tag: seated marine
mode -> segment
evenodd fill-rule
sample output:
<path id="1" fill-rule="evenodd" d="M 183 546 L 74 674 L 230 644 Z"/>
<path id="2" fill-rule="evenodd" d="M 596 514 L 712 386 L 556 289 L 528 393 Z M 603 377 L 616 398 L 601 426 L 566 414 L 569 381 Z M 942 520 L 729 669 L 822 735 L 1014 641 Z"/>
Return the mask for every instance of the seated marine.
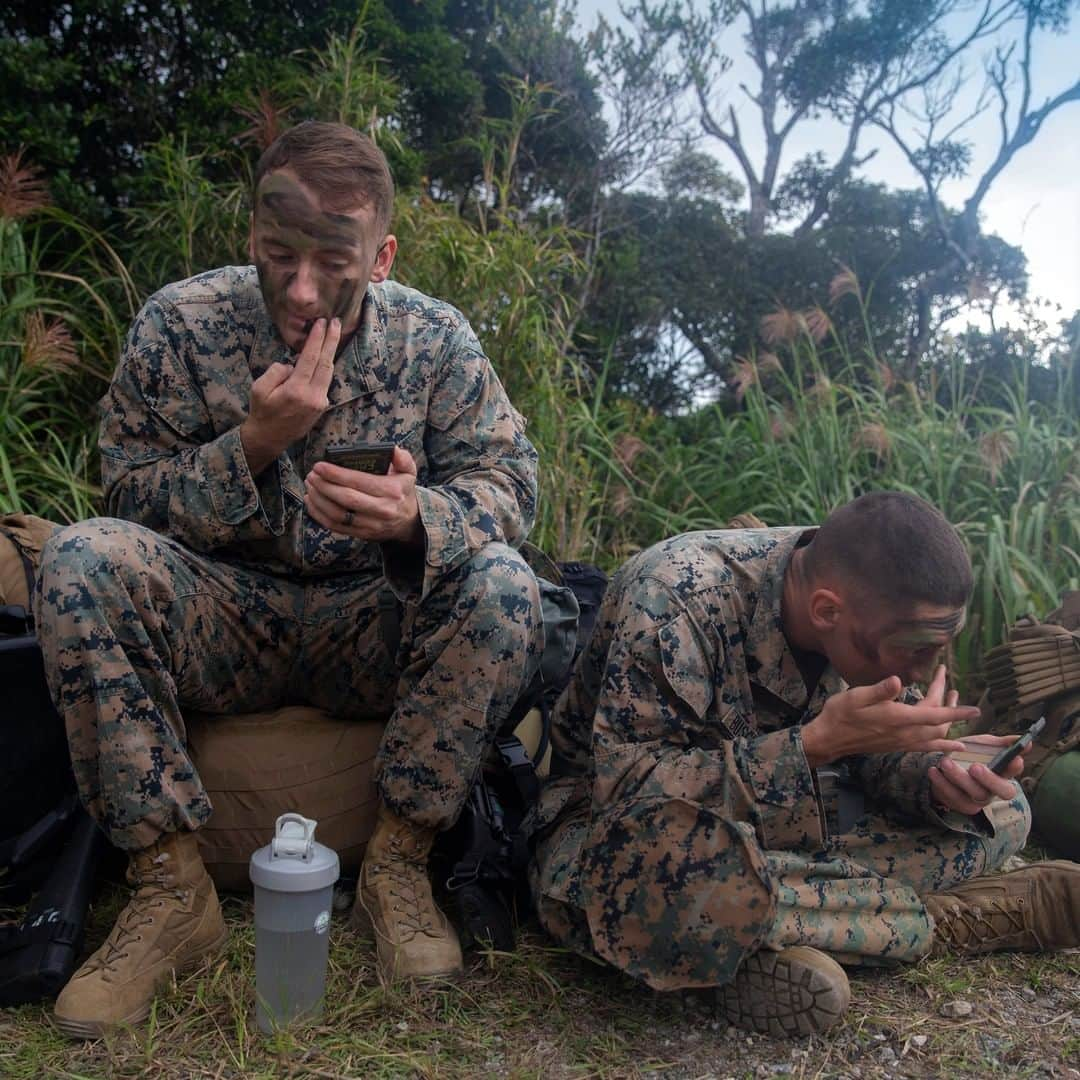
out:
<path id="1" fill-rule="evenodd" d="M 51 695 L 64 720 L 80 797 L 113 844 L 127 851 L 133 895 L 108 937 L 60 993 L 53 1016 L 61 1032 L 84 1038 L 146 1017 L 157 983 L 221 948 L 227 935 L 214 887 L 199 855 L 195 832 L 213 811 L 185 743 L 184 709 L 220 714 L 308 703 L 347 719 L 386 721 L 377 763 L 380 805 L 359 885 L 353 921 L 373 927 L 383 978 L 453 975 L 463 967 L 459 941 L 432 897 L 426 862 L 435 836 L 458 817 L 493 737 L 537 665 L 544 638 L 538 584 L 517 550 L 534 521 L 537 455 L 473 331 L 457 309 L 389 280 L 398 244 L 390 229 L 394 185 L 384 156 L 367 137 L 343 125 L 307 122 L 285 133 L 263 153 L 255 171 L 249 266 L 220 268 L 165 287 L 149 299 L 136 318 L 103 405 L 100 445 L 108 515 L 63 529 L 45 546 L 35 610 Z M 376 443 L 394 444 L 386 476 L 331 464 L 326 451 Z"/>
<path id="2" fill-rule="evenodd" d="M 948 755 L 965 745 L 948 737 L 950 724 L 977 718 L 978 710 L 958 706 L 938 656 L 961 629 L 972 588 L 972 569 L 961 539 L 938 510 L 912 495 L 886 492 L 865 495 L 831 513 L 822 526 L 700 532 L 673 537 L 632 558 L 613 578 L 587 649 L 555 711 L 551 778 L 542 791 L 531 880 L 541 923 L 562 944 L 607 962 L 656 989 L 717 988 L 718 1005 L 732 1024 L 767 1034 L 824 1032 L 842 1016 L 851 997 L 845 966 L 914 961 L 930 953 L 1053 949 L 1080 945 L 1080 865 L 1060 860 L 997 873 L 1027 840 L 1031 811 L 1017 783 L 1022 757 L 997 775 L 980 763 L 966 769 Z M 928 682 L 925 697 L 904 686 Z M 1010 737 L 978 736 L 996 747 Z"/>

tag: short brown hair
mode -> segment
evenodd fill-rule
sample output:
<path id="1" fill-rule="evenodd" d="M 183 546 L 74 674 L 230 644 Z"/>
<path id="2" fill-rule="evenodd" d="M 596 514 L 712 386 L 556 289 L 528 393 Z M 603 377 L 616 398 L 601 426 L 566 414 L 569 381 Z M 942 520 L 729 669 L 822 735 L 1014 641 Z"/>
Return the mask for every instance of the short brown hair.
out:
<path id="1" fill-rule="evenodd" d="M 856 589 L 887 603 L 909 608 L 920 602 L 957 608 L 966 604 L 974 587 L 970 558 L 957 532 L 940 511 L 915 495 L 898 492 L 873 492 L 860 497 L 830 513 L 805 550 L 804 568 L 811 581 L 820 582 L 835 576 L 847 581 Z"/>
<path id="2" fill-rule="evenodd" d="M 389 231 L 394 195 L 393 181 L 385 155 L 369 137 L 344 124 L 314 121 L 305 121 L 283 133 L 261 155 L 255 169 L 254 184 L 256 190 L 265 175 L 286 167 L 292 169 L 300 180 L 314 190 L 328 209 L 340 212 L 368 205 L 374 210 L 376 223 L 381 233 Z"/>

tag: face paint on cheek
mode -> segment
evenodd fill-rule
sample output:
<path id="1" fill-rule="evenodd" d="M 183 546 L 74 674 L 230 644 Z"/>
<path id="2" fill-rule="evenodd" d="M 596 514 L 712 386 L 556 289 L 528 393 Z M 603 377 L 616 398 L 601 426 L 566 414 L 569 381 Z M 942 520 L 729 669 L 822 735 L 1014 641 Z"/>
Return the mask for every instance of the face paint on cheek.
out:
<path id="1" fill-rule="evenodd" d="M 879 650 L 873 643 L 869 637 L 859 630 L 853 630 L 852 635 L 852 643 L 855 649 L 862 658 L 872 663 L 876 663 L 879 659 Z"/>
<path id="2" fill-rule="evenodd" d="M 333 315 L 341 319 L 342 326 L 349 329 L 353 328 L 358 324 L 366 289 L 359 280 L 352 278 L 346 278 L 339 283 L 336 295 L 331 308 Z"/>
<path id="3" fill-rule="evenodd" d="M 278 325 L 287 318 L 286 296 L 293 274 L 275 270 L 268 261 L 256 258 L 255 263 L 262 296 L 273 321 Z"/>

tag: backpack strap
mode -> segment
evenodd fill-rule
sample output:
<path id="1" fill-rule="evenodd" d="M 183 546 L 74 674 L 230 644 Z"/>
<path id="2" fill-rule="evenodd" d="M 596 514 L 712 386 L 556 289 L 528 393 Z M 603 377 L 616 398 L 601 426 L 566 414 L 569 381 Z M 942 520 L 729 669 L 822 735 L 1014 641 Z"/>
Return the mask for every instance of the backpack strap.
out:
<path id="1" fill-rule="evenodd" d="M 389 586 L 383 586 L 378 593 L 378 605 L 381 635 L 388 653 L 392 660 L 396 657 L 401 641 L 401 615 L 398 600 Z"/>

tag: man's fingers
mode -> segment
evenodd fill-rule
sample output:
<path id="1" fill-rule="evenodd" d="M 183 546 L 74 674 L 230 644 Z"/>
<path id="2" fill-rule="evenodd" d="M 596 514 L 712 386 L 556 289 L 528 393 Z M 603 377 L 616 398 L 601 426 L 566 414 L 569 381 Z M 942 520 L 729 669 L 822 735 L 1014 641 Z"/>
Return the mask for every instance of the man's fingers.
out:
<path id="1" fill-rule="evenodd" d="M 323 461 L 315 463 L 309 475 L 309 483 L 312 478 L 325 484 L 348 488 L 378 496 L 394 496 L 400 491 L 399 482 L 393 480 L 389 477 L 346 468 Z"/>
<path id="2" fill-rule="evenodd" d="M 928 742 L 918 747 L 919 752 L 939 752 L 950 753 L 956 751 L 961 751 L 965 748 L 962 742 L 943 737 L 929 740 Z"/>
<path id="3" fill-rule="evenodd" d="M 253 384 L 253 388 L 257 386 L 260 390 L 271 393 L 288 380 L 293 372 L 293 368 L 287 364 L 273 363 Z"/>
<path id="4" fill-rule="evenodd" d="M 892 724 L 899 726 L 919 726 L 940 727 L 946 731 L 951 725 L 966 722 L 978 717 L 979 711 L 976 707 L 963 706 L 931 705 L 923 701 L 911 705 L 892 701 L 878 706 L 878 713 Z"/>
<path id="5" fill-rule="evenodd" d="M 309 493 L 314 493 L 330 508 L 336 507 L 340 513 L 351 510 L 358 520 L 362 518 L 373 520 L 391 520 L 395 514 L 394 503 L 378 494 L 360 490 L 354 485 L 328 482 L 326 478 L 313 471 L 307 481 Z M 368 480 L 373 479 L 367 474 L 353 473 Z"/>
<path id="6" fill-rule="evenodd" d="M 991 746 L 1003 746 L 1010 745 L 1014 742 L 1018 736 L 1010 735 L 999 735 L 984 733 L 986 734 L 980 734 L 965 736 L 963 741 L 966 743 L 973 743 Z"/>
<path id="7" fill-rule="evenodd" d="M 968 706 L 930 705 L 923 703 L 918 703 L 913 705 L 902 705 L 898 707 L 907 711 L 907 722 L 914 724 L 939 725 L 949 725 L 975 721 L 980 715 L 978 707 Z"/>
<path id="8" fill-rule="evenodd" d="M 874 705 L 894 700 L 900 694 L 902 687 L 901 680 L 896 676 L 891 676 L 875 684 L 855 687 L 846 692 L 850 695 L 850 701 L 853 707 L 860 708 Z"/>
<path id="9" fill-rule="evenodd" d="M 950 690 L 947 694 L 945 700 L 945 705 L 950 708 L 957 708 L 959 701 L 959 692 L 955 690 Z"/>
<path id="10" fill-rule="evenodd" d="M 295 363 L 294 370 L 296 377 L 306 381 L 310 381 L 315 371 L 327 333 L 327 320 L 318 318 L 313 325 L 309 333 L 306 341 Z"/>
<path id="11" fill-rule="evenodd" d="M 1004 775 L 998 775 L 982 764 L 973 764 L 968 771 L 969 777 L 982 788 L 995 797 L 1007 800 L 1012 798 L 1016 791 L 1011 777 L 1020 774 L 1012 770 L 1018 764 L 1015 760 L 1009 766 Z M 1022 771 L 1023 765 L 1020 761 L 1018 771 Z"/>
<path id="12" fill-rule="evenodd" d="M 982 810 L 982 805 L 972 799 L 960 789 L 937 767 L 931 767 L 929 774 L 931 793 L 931 800 L 934 804 L 959 813 L 970 815 L 976 814 Z"/>
<path id="13" fill-rule="evenodd" d="M 396 446 L 393 453 L 393 457 L 391 465 L 391 473 L 396 474 L 404 473 L 409 475 L 416 476 L 418 471 L 415 461 L 409 451 L 400 446 Z"/>
<path id="14" fill-rule="evenodd" d="M 338 318 L 330 320 L 320 350 L 317 362 L 313 370 L 311 379 L 312 387 L 325 395 L 333 376 L 334 362 L 341 335 L 341 324 Z"/>
<path id="15" fill-rule="evenodd" d="M 985 786 L 977 781 L 971 773 L 956 762 L 948 758 L 944 758 L 938 767 L 943 776 L 968 799 L 978 803 L 984 803 L 995 797 L 992 792 L 988 792 Z"/>
<path id="16" fill-rule="evenodd" d="M 938 664 L 923 700 L 928 704 L 937 705 L 945 705 L 946 681 L 946 670 L 944 666 Z"/>

